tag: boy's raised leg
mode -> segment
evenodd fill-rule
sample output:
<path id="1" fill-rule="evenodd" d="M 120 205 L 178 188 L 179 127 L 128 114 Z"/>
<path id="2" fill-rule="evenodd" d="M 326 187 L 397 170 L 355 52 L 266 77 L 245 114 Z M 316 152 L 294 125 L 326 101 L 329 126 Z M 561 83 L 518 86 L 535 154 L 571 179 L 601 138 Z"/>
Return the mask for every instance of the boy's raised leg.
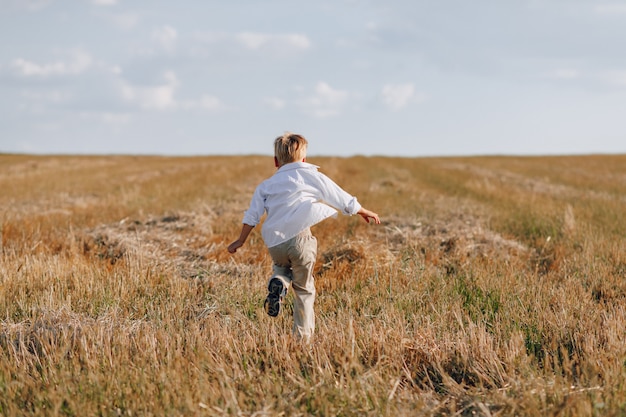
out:
<path id="1" fill-rule="evenodd" d="M 268 283 L 268 295 L 264 303 L 265 310 L 269 316 L 276 317 L 280 311 L 280 305 L 283 301 L 286 294 L 291 284 L 292 276 L 291 268 L 281 266 L 274 264 L 273 269 L 273 274 Z"/>
<path id="2" fill-rule="evenodd" d="M 274 317 L 278 316 L 280 309 L 280 305 L 283 301 L 285 295 L 287 287 L 280 278 L 276 277 L 272 277 L 269 282 L 268 287 L 268 294 L 266 299 L 264 303 L 264 307 L 266 311 L 269 316 Z"/>

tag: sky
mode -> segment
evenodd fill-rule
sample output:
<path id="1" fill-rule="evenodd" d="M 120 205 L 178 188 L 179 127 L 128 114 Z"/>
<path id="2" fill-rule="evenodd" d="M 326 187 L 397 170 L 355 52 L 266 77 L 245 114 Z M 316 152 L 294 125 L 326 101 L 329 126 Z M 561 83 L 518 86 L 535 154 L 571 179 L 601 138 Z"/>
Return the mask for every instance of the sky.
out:
<path id="1" fill-rule="evenodd" d="M 347 156 L 355 155 L 422 156 L 481 155 L 529 155 L 626 153 L 626 1 L 580 0 L 370 0 L 229 0 L 0 0 L 0 153 L 207 155 L 272 154 L 273 139 L 287 131 L 303 134 L 309 140 L 308 155 Z"/>

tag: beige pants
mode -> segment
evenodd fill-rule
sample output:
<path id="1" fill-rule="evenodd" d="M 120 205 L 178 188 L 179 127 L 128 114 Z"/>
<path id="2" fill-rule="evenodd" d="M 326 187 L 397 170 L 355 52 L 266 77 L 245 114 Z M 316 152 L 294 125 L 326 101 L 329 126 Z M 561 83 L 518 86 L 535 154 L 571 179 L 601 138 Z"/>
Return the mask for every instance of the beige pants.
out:
<path id="1" fill-rule="evenodd" d="M 317 240 L 311 233 L 309 228 L 295 237 L 283 243 L 268 249 L 274 263 L 272 277 L 279 277 L 288 288 L 292 287 L 295 295 L 293 316 L 294 320 L 293 332 L 297 337 L 307 340 L 313 335 L 315 325 L 314 304 L 316 292 L 313 274 L 317 253 Z"/>

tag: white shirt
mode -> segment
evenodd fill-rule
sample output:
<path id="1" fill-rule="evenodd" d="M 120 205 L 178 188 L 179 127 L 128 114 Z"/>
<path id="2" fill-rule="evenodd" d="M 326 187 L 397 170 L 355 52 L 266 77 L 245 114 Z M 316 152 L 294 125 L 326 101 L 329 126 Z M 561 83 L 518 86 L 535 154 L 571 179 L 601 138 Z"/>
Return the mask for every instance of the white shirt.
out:
<path id="1" fill-rule="evenodd" d="M 293 162 L 280 167 L 274 175 L 261 183 L 254 192 L 249 209 L 244 212 L 243 223 L 253 226 L 259 224 L 264 213 L 268 212 L 262 228 L 262 236 L 267 247 L 273 247 L 294 237 L 304 230 L 327 218 L 338 215 L 336 209 L 340 211 L 345 215 L 354 215 L 362 208 L 355 197 L 346 192 L 325 175 L 318 171 L 319 167 L 305 162 Z"/>

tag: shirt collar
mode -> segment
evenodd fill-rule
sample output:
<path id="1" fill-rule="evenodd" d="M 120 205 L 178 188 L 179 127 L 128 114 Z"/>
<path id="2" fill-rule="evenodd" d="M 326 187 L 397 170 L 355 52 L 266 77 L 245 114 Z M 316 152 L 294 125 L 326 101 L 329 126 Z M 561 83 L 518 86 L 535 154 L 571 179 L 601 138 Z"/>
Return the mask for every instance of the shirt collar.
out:
<path id="1" fill-rule="evenodd" d="M 315 165 L 311 164 L 307 162 L 292 162 L 286 164 L 282 166 L 278 169 L 278 172 L 286 171 L 300 168 L 317 170 L 319 167 Z"/>

